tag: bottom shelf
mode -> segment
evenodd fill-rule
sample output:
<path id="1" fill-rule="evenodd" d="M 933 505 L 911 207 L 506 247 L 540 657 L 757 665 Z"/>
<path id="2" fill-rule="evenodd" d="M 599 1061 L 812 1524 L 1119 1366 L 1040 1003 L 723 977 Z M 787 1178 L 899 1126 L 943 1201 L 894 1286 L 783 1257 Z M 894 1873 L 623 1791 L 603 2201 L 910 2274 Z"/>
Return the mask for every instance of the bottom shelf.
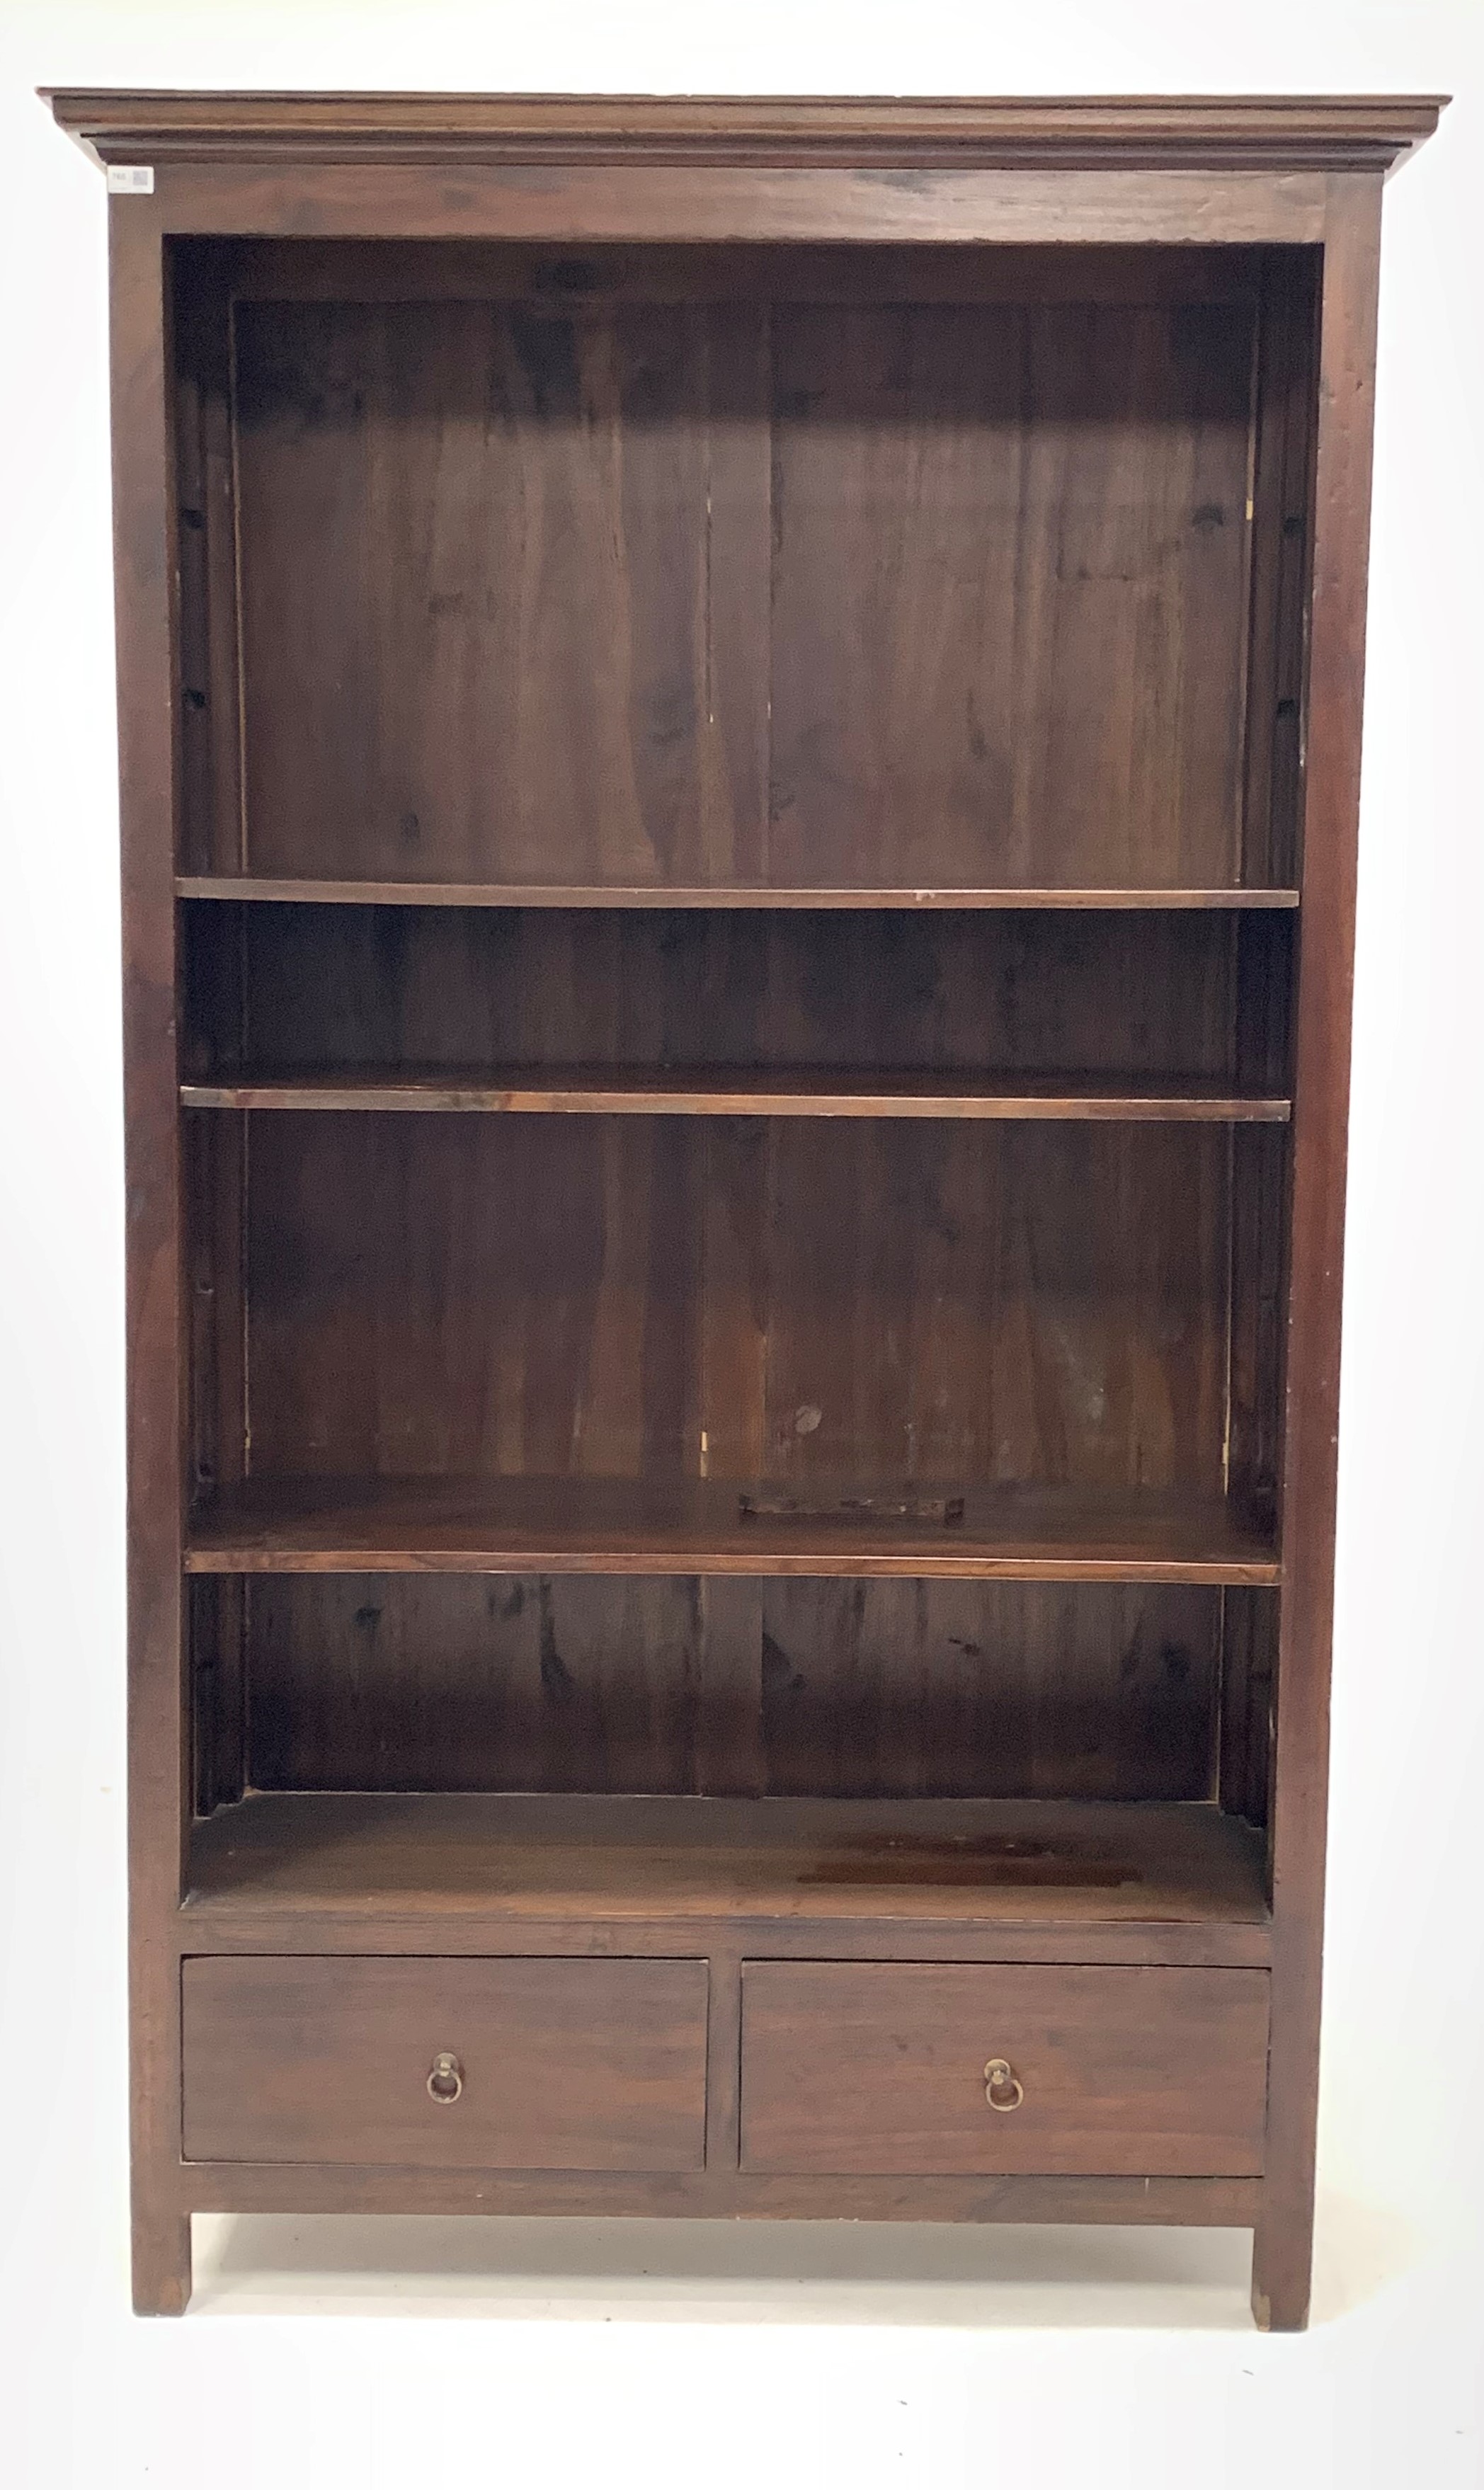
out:
<path id="1" fill-rule="evenodd" d="M 1210 1805 L 976 1800 L 883 1801 L 619 1797 L 254 1793 L 194 1826 L 186 1904 L 191 1914 L 295 1911 L 366 1915 L 408 1910 L 554 1919 L 754 1918 L 1034 1924 L 1266 1923 L 1262 1836 Z"/>

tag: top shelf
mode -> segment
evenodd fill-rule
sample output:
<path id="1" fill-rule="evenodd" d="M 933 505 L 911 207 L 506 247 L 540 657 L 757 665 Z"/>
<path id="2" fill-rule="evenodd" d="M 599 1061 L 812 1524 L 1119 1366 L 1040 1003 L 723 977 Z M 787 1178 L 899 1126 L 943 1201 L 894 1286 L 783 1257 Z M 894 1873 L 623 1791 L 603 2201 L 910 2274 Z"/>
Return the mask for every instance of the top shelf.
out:
<path id="1" fill-rule="evenodd" d="M 715 885 L 712 886 L 538 884 L 289 879 L 242 875 L 185 875 L 175 881 L 179 899 L 303 904 L 552 909 L 802 910 L 1059 910 L 1137 911 L 1294 910 L 1300 904 L 1298 890 L 1285 887 L 1121 887 L 1040 886 L 1024 888 Z"/>

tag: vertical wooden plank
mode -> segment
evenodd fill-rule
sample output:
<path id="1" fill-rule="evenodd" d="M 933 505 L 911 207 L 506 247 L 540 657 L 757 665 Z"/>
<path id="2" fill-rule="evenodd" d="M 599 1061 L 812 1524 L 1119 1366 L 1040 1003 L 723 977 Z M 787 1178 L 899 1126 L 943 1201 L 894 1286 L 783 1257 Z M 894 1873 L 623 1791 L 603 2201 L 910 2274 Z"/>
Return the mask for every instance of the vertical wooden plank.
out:
<path id="1" fill-rule="evenodd" d="M 179 1129 L 175 1043 L 176 925 L 173 882 L 179 760 L 173 659 L 171 460 L 167 408 L 168 332 L 160 204 L 125 197 L 110 204 L 111 362 L 124 941 L 129 1462 L 129 1804 L 131 1869 L 131 1994 L 134 2295 L 140 2312 L 178 2313 L 189 2293 L 189 2227 L 179 2208 L 179 2006 L 172 1938 L 189 1801 L 182 1601 L 182 1442 L 185 1415 Z"/>
<path id="2" fill-rule="evenodd" d="M 1345 174 L 1329 178 L 1322 301 L 1307 747 L 1293 1149 L 1293 1220 L 1284 1447 L 1283 1537 L 1286 1570 L 1280 1629 L 1273 1856 L 1273 1950 L 1269 2122 L 1264 2204 L 1255 2244 L 1253 2304 L 1260 2325 L 1298 2328 L 1307 2314 L 1311 2254 L 1323 1921 L 1349 1066 L 1381 191 L 1380 176 Z"/>
<path id="3" fill-rule="evenodd" d="M 243 786 L 240 568 L 236 447 L 232 383 L 233 311 L 230 299 L 218 306 L 201 401 L 201 487 L 203 496 L 208 629 L 206 686 L 212 766 L 211 799 L 211 841 L 216 872 L 247 871 L 247 831 Z"/>
<path id="4" fill-rule="evenodd" d="M 1288 883 L 1295 869 L 1300 787 L 1300 715 L 1303 692 L 1314 387 L 1316 253 L 1288 251 L 1269 254 L 1265 276 L 1259 334 L 1252 493 L 1254 515 L 1240 880 L 1255 884 Z"/>
<path id="5" fill-rule="evenodd" d="M 1290 1137 L 1287 1127 L 1236 1126 L 1232 1128 L 1231 1318 L 1228 1368 L 1227 1482 L 1229 1493 L 1266 1528 L 1280 1480 L 1290 1200 Z M 1292 923 L 1275 915 L 1240 922 L 1235 929 L 1236 992 L 1234 1020 L 1235 1070 L 1238 1085 L 1286 1094 L 1292 1087 L 1291 1024 L 1295 946 Z"/>
<path id="6" fill-rule="evenodd" d="M 1299 852 L 1304 786 L 1303 725 L 1311 568 L 1311 533 L 1314 481 L 1318 278 L 1315 253 L 1303 252 L 1293 275 L 1285 316 L 1285 359 L 1282 376 L 1283 465 L 1276 609 L 1270 774 L 1266 832 L 1267 871 L 1274 883 L 1294 881 Z"/>
<path id="7" fill-rule="evenodd" d="M 1281 1449 L 1288 1179 L 1287 1135 L 1282 1125 L 1234 1127 L 1230 1137 L 1233 1166 L 1232 1264 L 1227 1468 L 1229 1493 L 1266 1526 L 1277 1492 Z"/>
<path id="8" fill-rule="evenodd" d="M 247 1613 L 251 1585 L 242 1578 L 196 1578 L 189 1586 L 189 1649 L 195 1813 L 203 1816 L 243 1797 L 247 1778 L 246 1701 Z"/>
<path id="9" fill-rule="evenodd" d="M 1232 1587 L 1222 1594 L 1223 1611 L 1219 1764 L 1219 1801 L 1224 1811 L 1243 1817 L 1255 1826 L 1266 1826 L 1269 1817 L 1272 1743 L 1271 1715 L 1279 1603 L 1278 1595 L 1266 1589 Z"/>
<path id="10" fill-rule="evenodd" d="M 183 305 L 175 327 L 181 366 L 173 377 L 173 396 L 181 688 L 183 709 L 180 741 L 180 852 L 184 869 L 197 874 L 231 868 L 219 863 L 213 837 L 211 722 L 208 698 L 210 608 L 208 579 L 203 391 L 193 323 Z"/>
<path id="11" fill-rule="evenodd" d="M 231 270 L 221 250 L 191 251 L 177 260 L 174 311 L 175 507 L 179 573 L 182 773 L 180 849 L 187 871 L 230 873 L 244 866 L 241 787 L 237 523 L 231 380 Z"/>
<path id="12" fill-rule="evenodd" d="M 706 471 L 704 608 L 704 714 L 699 723 L 696 765 L 699 780 L 699 847 L 706 880 L 763 881 L 767 874 L 771 723 L 767 695 L 771 589 L 771 305 L 761 301 L 702 305 L 696 315 L 704 342 Z"/>
<path id="13" fill-rule="evenodd" d="M 694 1787 L 698 1794 L 713 1796 L 760 1796 L 767 1786 L 763 1751 L 763 1586 L 753 1579 L 702 1577 L 695 1584 L 700 1622 L 700 1671 L 695 1734 Z"/>

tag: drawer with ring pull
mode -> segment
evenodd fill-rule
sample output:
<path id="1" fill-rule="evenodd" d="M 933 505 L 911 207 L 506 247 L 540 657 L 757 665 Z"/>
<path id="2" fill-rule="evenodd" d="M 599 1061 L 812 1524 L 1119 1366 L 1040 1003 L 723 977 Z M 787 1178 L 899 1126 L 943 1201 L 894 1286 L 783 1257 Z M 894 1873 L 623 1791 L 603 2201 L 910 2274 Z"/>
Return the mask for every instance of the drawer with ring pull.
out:
<path id="1" fill-rule="evenodd" d="M 709 1967 L 705 1960 L 247 1955 L 192 1957 L 182 1965 L 184 2157 L 189 2160 L 373 2164 L 494 2170 L 684 2171 L 703 2166 Z"/>
<path id="2" fill-rule="evenodd" d="M 898 2174 L 1017 2173 L 1177 2176 L 1257 2176 L 1263 2169 L 1269 1976 L 1261 1969 L 751 1961 L 742 1970 L 742 2168 L 750 2172 Z"/>

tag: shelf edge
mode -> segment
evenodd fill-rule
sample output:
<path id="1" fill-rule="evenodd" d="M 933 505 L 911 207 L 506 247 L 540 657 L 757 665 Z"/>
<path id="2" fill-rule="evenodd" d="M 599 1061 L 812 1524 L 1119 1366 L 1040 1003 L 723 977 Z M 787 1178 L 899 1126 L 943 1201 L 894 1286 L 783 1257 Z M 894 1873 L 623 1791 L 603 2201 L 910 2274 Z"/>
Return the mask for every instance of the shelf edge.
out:
<path id="1" fill-rule="evenodd" d="M 352 905 L 570 909 L 979 911 L 1005 910 L 1169 912 L 1299 908 L 1299 891 L 1292 887 L 1145 888 L 941 886 L 862 888 L 806 885 L 625 886 L 429 883 L 293 879 L 234 875 L 179 875 L 173 883 L 178 900 L 295 905 Z"/>

